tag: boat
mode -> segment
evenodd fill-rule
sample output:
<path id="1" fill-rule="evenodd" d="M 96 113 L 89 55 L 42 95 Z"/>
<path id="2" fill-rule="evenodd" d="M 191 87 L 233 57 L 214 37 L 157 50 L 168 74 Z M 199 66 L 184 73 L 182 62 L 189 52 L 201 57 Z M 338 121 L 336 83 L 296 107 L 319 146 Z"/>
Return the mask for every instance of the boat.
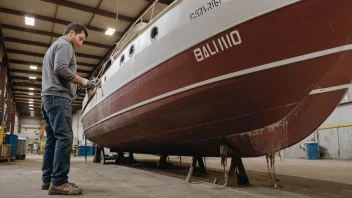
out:
<path id="1" fill-rule="evenodd" d="M 264 1 L 248 0 L 181 0 L 173 3 L 149 22 L 142 26 L 128 39 L 123 44 L 119 43 L 108 61 L 104 64 L 105 69 L 99 76 L 99 86 L 91 97 L 85 96 L 82 123 L 85 136 L 88 140 L 117 152 L 126 152 L 167 155 L 216 157 L 220 155 L 219 146 L 225 145 L 241 157 L 256 157 L 284 149 L 302 140 L 319 127 L 335 109 L 348 91 L 352 78 L 352 5 L 352 1 L 316 0 L 268 0 Z"/>

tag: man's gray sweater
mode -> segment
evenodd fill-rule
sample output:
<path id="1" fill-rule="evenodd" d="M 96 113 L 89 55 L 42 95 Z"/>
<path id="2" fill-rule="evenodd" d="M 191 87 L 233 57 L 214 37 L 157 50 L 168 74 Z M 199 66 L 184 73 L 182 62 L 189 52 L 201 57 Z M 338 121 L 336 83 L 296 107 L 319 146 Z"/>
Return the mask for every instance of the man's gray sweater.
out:
<path id="1" fill-rule="evenodd" d="M 59 96 L 67 98 L 71 101 L 74 97 L 76 92 L 77 86 L 73 83 L 70 82 L 75 78 L 77 69 L 75 54 L 74 50 L 70 42 L 63 36 L 62 36 L 53 43 L 47 51 L 44 57 L 42 67 L 42 96 Z"/>

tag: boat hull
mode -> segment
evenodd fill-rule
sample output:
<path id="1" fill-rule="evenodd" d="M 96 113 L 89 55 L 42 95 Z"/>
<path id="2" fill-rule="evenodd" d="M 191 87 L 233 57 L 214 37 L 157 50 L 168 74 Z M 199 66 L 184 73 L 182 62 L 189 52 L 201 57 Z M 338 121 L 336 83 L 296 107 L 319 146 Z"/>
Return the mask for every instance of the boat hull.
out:
<path id="1" fill-rule="evenodd" d="M 226 144 L 235 152 L 245 157 L 259 156 L 285 148 L 299 142 L 321 125 L 337 106 L 348 89 L 346 85 L 350 84 L 352 77 L 352 53 L 348 46 L 352 44 L 350 35 L 352 28 L 352 18 L 349 13 L 352 7 L 350 2 L 316 1 L 312 0 L 298 3 L 261 16 L 219 33 L 164 62 L 116 91 L 88 112 L 82 120 L 86 137 L 93 142 L 117 151 L 129 151 L 139 153 L 186 155 L 219 156 L 219 145 Z M 323 93 L 317 93 L 321 88 Z"/>

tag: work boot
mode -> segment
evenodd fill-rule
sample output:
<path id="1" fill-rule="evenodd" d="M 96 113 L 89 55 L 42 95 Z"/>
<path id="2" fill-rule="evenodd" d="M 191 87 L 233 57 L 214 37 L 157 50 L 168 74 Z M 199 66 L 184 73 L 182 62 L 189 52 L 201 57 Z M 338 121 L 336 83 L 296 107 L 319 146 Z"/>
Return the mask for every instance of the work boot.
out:
<path id="1" fill-rule="evenodd" d="M 50 186 L 50 182 L 45 183 L 47 182 L 43 182 L 42 185 L 41 189 L 44 190 L 48 190 Z M 78 186 L 77 186 L 73 183 L 68 182 L 68 184 L 72 186 L 73 187 L 78 188 Z"/>
<path id="2" fill-rule="evenodd" d="M 83 190 L 83 189 L 76 187 L 74 187 L 68 183 L 67 183 L 60 185 L 56 186 L 50 185 L 50 187 L 48 193 L 50 195 L 78 195 L 82 194 Z"/>

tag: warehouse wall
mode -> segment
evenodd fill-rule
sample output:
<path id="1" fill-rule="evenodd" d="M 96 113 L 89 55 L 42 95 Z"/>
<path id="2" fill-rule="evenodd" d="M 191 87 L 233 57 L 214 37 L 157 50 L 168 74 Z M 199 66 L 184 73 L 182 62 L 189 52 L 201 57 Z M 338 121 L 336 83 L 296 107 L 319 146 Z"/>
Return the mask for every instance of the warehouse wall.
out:
<path id="1" fill-rule="evenodd" d="M 300 142 L 284 150 L 285 157 L 294 158 L 305 158 L 305 154 L 304 143 L 312 139 L 317 142 L 319 146 L 319 150 L 320 158 L 325 159 L 352 159 L 352 90 L 349 90 L 348 94 L 344 98 L 341 103 L 334 111 L 330 116 L 319 128 L 306 138 Z"/>
<path id="2" fill-rule="evenodd" d="M 29 144 L 33 144 L 35 142 L 39 143 L 39 139 L 40 131 L 41 124 L 44 124 L 44 120 L 27 118 L 20 118 L 20 128 L 19 133 L 16 133 L 19 137 L 24 138 L 28 138 L 29 142 Z M 76 145 L 84 145 L 83 129 L 81 121 L 81 118 L 82 114 L 75 114 L 73 115 L 72 124 L 72 128 L 74 136 L 74 139 L 73 144 Z M 91 142 L 88 141 L 88 144 L 91 145 Z M 44 133 L 44 136 L 46 136 L 46 133 Z"/>
<path id="3" fill-rule="evenodd" d="M 82 117 L 82 114 L 78 113 L 77 113 L 73 115 L 72 126 L 73 131 L 74 135 L 74 140 L 73 144 L 76 145 L 81 146 L 85 144 L 85 140 L 82 123 L 81 121 Z M 87 141 L 87 145 L 91 146 L 92 144 L 93 143 L 88 140 Z M 80 110 L 77 111 L 80 112 Z"/>
<path id="4" fill-rule="evenodd" d="M 20 118 L 20 122 L 21 128 L 20 127 L 19 133 L 15 133 L 21 138 L 28 138 L 28 144 L 33 144 L 34 142 L 39 143 L 40 139 L 39 134 L 40 136 L 40 130 L 41 124 L 44 124 L 44 120 L 27 118 Z M 84 145 L 83 130 L 81 119 L 82 114 L 74 114 L 73 117 L 72 122 L 72 126 L 74 137 L 73 145 Z M 92 143 L 88 141 L 87 144 L 91 146 Z M 44 133 L 44 136 L 46 136 L 46 133 Z"/>
<path id="5" fill-rule="evenodd" d="M 8 58 L 6 54 L 5 47 L 3 39 L 3 36 L 0 36 L 0 125 L 1 129 L 5 132 L 10 132 L 8 133 L 14 134 L 15 130 L 15 117 L 18 113 L 16 109 L 16 106 L 14 102 L 14 95 L 13 90 L 11 90 L 8 77 Z M 0 35 L 3 35 L 1 27 L 0 28 Z"/>
<path id="6" fill-rule="evenodd" d="M 83 131 L 83 127 L 81 121 L 82 114 L 81 114 L 78 113 L 73 115 L 72 126 L 73 131 L 74 135 L 74 140 L 73 144 L 76 145 L 84 145 Z"/>
<path id="7" fill-rule="evenodd" d="M 33 144 L 34 142 L 39 143 L 40 139 L 39 134 L 40 136 L 40 128 L 43 121 L 39 119 L 24 118 L 20 118 L 19 123 L 20 121 L 21 126 L 18 133 L 17 134 L 19 138 L 28 138 L 28 144 Z"/>

